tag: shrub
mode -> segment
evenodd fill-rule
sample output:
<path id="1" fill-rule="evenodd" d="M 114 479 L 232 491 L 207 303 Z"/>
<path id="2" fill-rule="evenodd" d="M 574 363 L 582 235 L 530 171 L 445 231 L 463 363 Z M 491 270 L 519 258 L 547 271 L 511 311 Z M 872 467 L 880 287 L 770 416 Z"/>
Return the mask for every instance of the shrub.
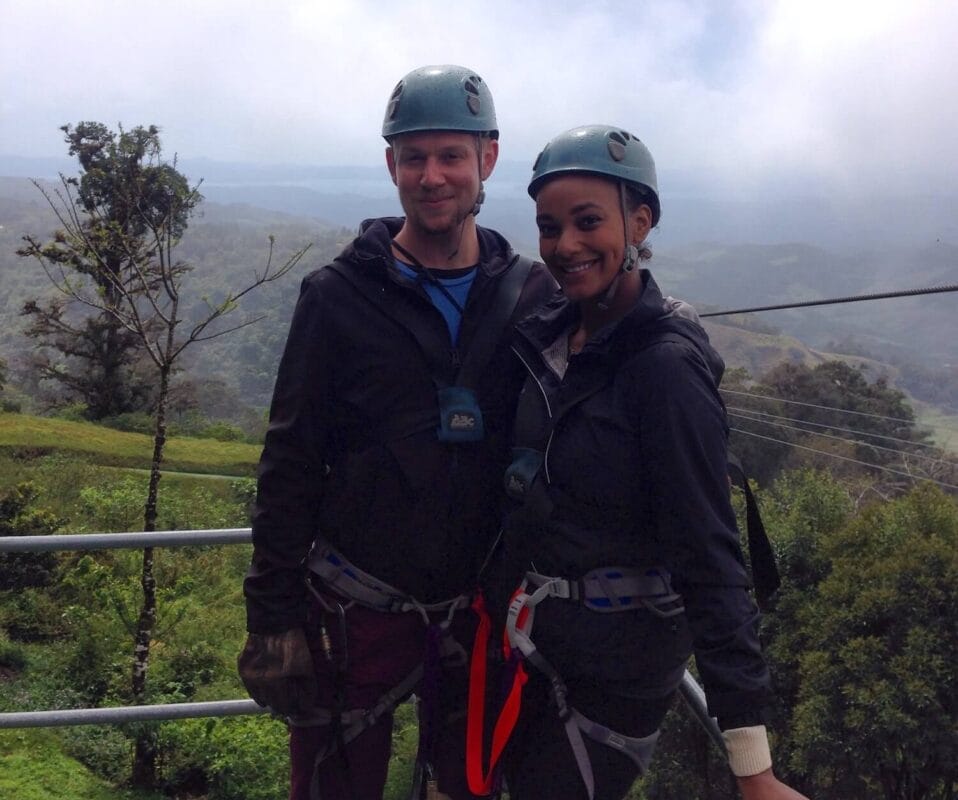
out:
<path id="1" fill-rule="evenodd" d="M 202 430 L 201 434 L 204 438 L 208 438 L 220 441 L 243 441 L 245 438 L 245 434 L 239 427 L 223 421 L 220 421 L 209 424 L 206 428 Z"/>
<path id="2" fill-rule="evenodd" d="M 10 641 L 8 636 L 4 630 L 0 627 L 0 669 L 18 672 L 23 670 L 27 664 L 27 658 L 23 649 L 20 645 Z"/>
<path id="3" fill-rule="evenodd" d="M 155 427 L 155 421 L 153 416 L 146 412 L 129 412 L 101 419 L 99 424 L 120 431 L 153 435 Z"/>
<path id="4" fill-rule="evenodd" d="M 131 771 L 131 758 L 132 742 L 117 726 L 91 726 L 90 725 L 64 729 L 62 736 L 65 752 L 85 765 L 97 774 L 115 784 L 121 784 L 129 779 Z"/>
<path id="5" fill-rule="evenodd" d="M 162 755 L 164 784 L 168 793 L 177 794 L 187 789 L 204 789 L 209 800 L 273 800 L 286 794 L 289 770 L 286 734 L 283 723 L 264 716 L 219 719 L 191 720 L 163 725 L 160 730 L 159 743 Z"/>
<path id="6" fill-rule="evenodd" d="M 48 510 L 34 507 L 39 492 L 31 482 L 22 482 L 12 490 L 0 495 L 0 536 L 46 535 L 55 532 L 62 522 Z M 57 561 L 54 553 L 0 553 L 0 585 L 6 590 L 15 590 L 48 585 L 52 580 Z"/>
<path id="7" fill-rule="evenodd" d="M 57 408 L 53 416 L 60 419 L 77 422 L 85 421 L 89 420 L 87 404 L 78 402 Z"/>

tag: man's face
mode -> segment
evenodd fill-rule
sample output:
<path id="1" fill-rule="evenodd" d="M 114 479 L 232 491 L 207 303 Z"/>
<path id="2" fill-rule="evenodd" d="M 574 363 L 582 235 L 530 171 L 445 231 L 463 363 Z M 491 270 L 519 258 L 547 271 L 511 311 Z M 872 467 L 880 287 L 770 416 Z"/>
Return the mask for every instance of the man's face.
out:
<path id="1" fill-rule="evenodd" d="M 385 153 L 390 174 L 398 189 L 408 226 L 424 235 L 444 235 L 457 230 L 472 211 L 480 189 L 480 182 L 491 174 L 498 152 L 498 142 L 463 132 L 431 131 L 401 135 L 395 139 Z"/>

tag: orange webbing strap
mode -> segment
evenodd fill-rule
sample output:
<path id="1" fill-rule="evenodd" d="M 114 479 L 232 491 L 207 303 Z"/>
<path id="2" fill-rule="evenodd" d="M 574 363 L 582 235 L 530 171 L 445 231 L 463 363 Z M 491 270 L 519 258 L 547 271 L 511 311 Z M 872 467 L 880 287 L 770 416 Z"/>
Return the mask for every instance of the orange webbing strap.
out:
<path id="1" fill-rule="evenodd" d="M 527 675 L 521 662 L 517 663 L 513 681 L 494 728 L 488 770 L 483 769 L 484 714 L 485 710 L 487 652 L 491 623 L 481 593 L 477 593 L 471 607 L 479 618 L 471 659 L 467 714 L 466 751 L 466 770 L 469 789 L 472 794 L 482 796 L 492 794 L 495 768 L 518 720 L 521 703 L 522 686 L 527 682 Z M 511 649 L 505 644 L 507 659 Z"/>

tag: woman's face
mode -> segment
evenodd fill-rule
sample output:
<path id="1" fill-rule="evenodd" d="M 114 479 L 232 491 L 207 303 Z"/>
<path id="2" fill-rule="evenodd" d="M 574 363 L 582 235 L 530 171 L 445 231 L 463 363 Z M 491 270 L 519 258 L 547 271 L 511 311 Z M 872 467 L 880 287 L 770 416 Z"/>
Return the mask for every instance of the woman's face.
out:
<path id="1" fill-rule="evenodd" d="M 623 260 L 625 244 L 619 185 L 611 180 L 599 176 L 586 174 L 570 174 L 554 178 L 546 183 L 536 196 L 537 222 L 541 257 L 569 299 L 578 302 L 593 300 L 602 296 L 618 273 Z M 648 206 L 643 205 L 627 214 L 630 243 L 642 244 L 651 228 L 651 212 Z"/>

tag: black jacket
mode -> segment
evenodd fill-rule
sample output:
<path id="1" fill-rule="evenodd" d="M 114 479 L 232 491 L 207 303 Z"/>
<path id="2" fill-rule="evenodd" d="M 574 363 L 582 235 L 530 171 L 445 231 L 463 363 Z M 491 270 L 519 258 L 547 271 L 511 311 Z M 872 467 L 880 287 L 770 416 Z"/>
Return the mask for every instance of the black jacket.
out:
<path id="1" fill-rule="evenodd" d="M 665 693 L 675 686 L 693 646 L 711 710 L 727 727 L 757 723 L 768 698 L 768 674 L 757 637 L 757 612 L 751 597 L 729 493 L 726 413 L 717 389 L 724 365 L 697 323 L 667 313 L 667 306 L 650 273 L 643 271 L 644 291 L 630 314 L 599 332 L 570 363 L 561 382 L 541 354 L 575 323 L 575 308 L 560 295 L 518 326 L 516 352 L 529 371 L 518 413 L 516 445 L 546 452 L 527 502 L 513 510 L 506 524 L 504 555 L 493 573 L 511 586 L 527 568 L 545 574 L 577 578 L 594 568 L 612 566 L 665 566 L 673 576 L 673 587 L 683 595 L 687 613 L 675 619 L 662 620 L 645 611 L 601 615 L 569 601 L 549 601 L 537 614 L 534 638 L 546 658 L 555 658 L 558 671 L 629 684 L 628 692 Z"/>
<path id="2" fill-rule="evenodd" d="M 506 333 L 476 387 L 487 433 L 481 443 L 453 444 L 439 442 L 436 372 L 451 381 L 496 298 L 497 285 L 514 259 L 507 242 L 494 231 L 479 228 L 480 264 L 464 310 L 457 348 L 452 345 L 445 321 L 419 284 L 396 271 L 389 243 L 402 225 L 400 218 L 364 222 L 361 233 L 336 260 L 344 269 L 356 270 L 378 295 L 375 302 L 328 266 L 310 274 L 303 282 L 275 385 L 253 516 L 254 557 L 244 584 L 250 632 L 279 632 L 302 623 L 305 609 L 303 560 L 318 533 L 336 546 L 357 566 L 424 602 L 436 602 L 475 588 L 478 568 L 499 528 L 501 473 L 507 457 L 507 440 L 522 374 L 509 351 Z M 555 285 L 543 266 L 536 264 L 528 277 L 513 318 L 518 320 L 552 293 Z M 401 319 L 415 313 L 437 345 L 427 357 Z"/>

